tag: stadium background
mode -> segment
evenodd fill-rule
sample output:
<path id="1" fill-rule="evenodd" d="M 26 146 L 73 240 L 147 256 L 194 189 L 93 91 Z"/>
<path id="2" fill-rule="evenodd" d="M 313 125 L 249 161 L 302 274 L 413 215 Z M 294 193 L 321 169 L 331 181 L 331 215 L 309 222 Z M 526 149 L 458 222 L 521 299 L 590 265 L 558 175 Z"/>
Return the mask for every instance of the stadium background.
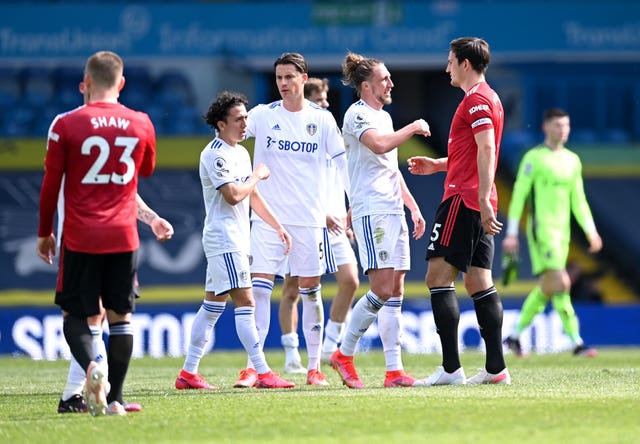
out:
<path id="1" fill-rule="evenodd" d="M 42 264 L 34 253 L 41 169 L 47 130 L 54 115 L 81 104 L 77 89 L 86 57 L 97 50 L 112 49 L 124 58 L 127 83 L 121 98 L 122 103 L 149 113 L 158 131 L 158 170 L 151 178 L 140 180 L 140 194 L 155 209 L 174 224 L 177 236 L 165 245 L 156 243 L 147 227 L 141 226 L 140 278 L 144 290 L 137 317 L 140 339 L 137 354 L 182 354 L 191 319 L 201 298 L 205 264 L 200 243 L 203 213 L 197 169 L 199 152 L 212 135 L 200 117 L 216 93 L 226 88 L 244 92 L 253 105 L 277 98 L 272 72 L 272 61 L 283 51 L 299 51 L 307 57 L 311 75 L 330 78 L 330 106 L 338 122 L 354 98 L 352 90 L 341 85 L 339 65 L 347 50 L 377 57 L 389 65 L 395 84 L 393 104 L 388 107 L 397 128 L 421 116 L 431 123 L 433 137 L 413 140 L 399 149 L 403 159 L 415 153 L 445 154 L 449 122 L 463 92 L 450 86 L 444 70 L 449 40 L 462 35 L 479 35 L 491 43 L 493 61 L 486 77 L 502 98 L 507 115 L 498 183 L 503 221 L 514 174 L 523 151 L 541 140 L 540 117 L 542 110 L 555 105 L 567 109 L 573 118 L 570 145 L 583 158 L 586 191 L 606 248 L 594 258 L 585 253 L 585 240 L 579 228 L 574 231 L 571 260 L 584 271 L 587 290 L 575 296 L 585 339 L 595 345 L 640 344 L 640 265 L 640 236 L 637 232 L 640 152 L 640 4 L 633 1 L 546 2 L 454 1 L 306 1 L 290 2 L 120 2 L 12 2 L 0 4 L 0 307 L 0 353 L 26 353 L 37 359 L 67 356 L 56 308 L 51 306 L 55 269 Z M 433 326 L 423 284 L 425 239 L 412 243 L 412 269 L 408 276 L 406 321 L 408 349 L 420 352 L 435 351 Z M 568 346 L 553 312 L 541 316 L 526 343 L 542 352 L 562 349 Z M 413 177 L 404 169 L 405 177 L 429 223 L 441 196 L 443 176 Z M 525 250 L 519 283 L 500 289 L 506 309 L 505 329 L 514 321 L 520 303 L 533 284 Z M 220 322 L 215 340 L 221 348 L 239 348 L 229 313 Z M 464 343 L 474 347 L 480 343 L 463 289 L 460 293 L 466 317 Z M 267 346 L 279 345 L 277 322 L 273 322 Z M 500 280 L 500 235 L 493 275 Z M 334 292 L 330 277 L 323 291 L 328 300 Z M 371 331 L 370 345 L 378 345 Z"/>

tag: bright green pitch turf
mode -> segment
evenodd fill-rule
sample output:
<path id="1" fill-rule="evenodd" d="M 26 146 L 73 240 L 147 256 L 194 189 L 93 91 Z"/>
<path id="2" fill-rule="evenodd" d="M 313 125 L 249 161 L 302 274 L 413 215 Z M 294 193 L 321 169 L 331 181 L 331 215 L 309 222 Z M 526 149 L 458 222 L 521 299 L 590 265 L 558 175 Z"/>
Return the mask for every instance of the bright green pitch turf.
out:
<path id="1" fill-rule="evenodd" d="M 207 442 L 250 443 L 423 443 L 632 443 L 640 440 L 640 352 L 637 348 L 600 350 L 600 355 L 594 359 L 573 357 L 570 353 L 536 355 L 521 360 L 507 354 L 507 361 L 513 380 L 512 386 L 472 386 L 383 389 L 384 359 L 379 351 L 356 355 L 356 365 L 367 389 L 357 391 L 344 388 L 332 368 L 325 367 L 331 387 L 305 387 L 305 375 L 292 376 L 298 387 L 291 390 L 233 389 L 232 384 L 246 361 L 244 353 L 213 352 L 203 359 L 200 369 L 209 383 L 221 386 L 219 391 L 177 391 L 172 386 L 183 362 L 183 358 L 133 359 L 125 387 L 125 399 L 143 404 L 144 411 L 123 417 L 92 417 L 87 414 L 57 414 L 57 404 L 67 375 L 68 363 L 62 360 L 51 362 L 8 357 L 0 358 L 0 442 L 5 443 L 114 443 Z M 404 353 L 405 368 L 415 376 L 424 377 L 431 373 L 440 360 L 438 355 L 411 355 Z M 483 363 L 483 354 L 465 351 L 461 357 L 468 377 Z M 283 364 L 283 353 L 268 350 L 267 357 L 276 372 Z"/>

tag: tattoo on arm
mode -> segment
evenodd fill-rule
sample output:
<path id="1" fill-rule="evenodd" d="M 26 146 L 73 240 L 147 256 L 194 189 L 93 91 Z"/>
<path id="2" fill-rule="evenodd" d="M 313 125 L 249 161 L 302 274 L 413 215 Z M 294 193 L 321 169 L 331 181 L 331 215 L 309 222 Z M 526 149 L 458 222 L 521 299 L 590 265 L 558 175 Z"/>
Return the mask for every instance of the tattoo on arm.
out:
<path id="1" fill-rule="evenodd" d="M 153 220 L 159 216 L 154 212 L 154 211 L 149 208 L 141 208 L 139 205 L 137 215 L 137 219 L 144 223 L 148 225 L 150 225 Z"/>

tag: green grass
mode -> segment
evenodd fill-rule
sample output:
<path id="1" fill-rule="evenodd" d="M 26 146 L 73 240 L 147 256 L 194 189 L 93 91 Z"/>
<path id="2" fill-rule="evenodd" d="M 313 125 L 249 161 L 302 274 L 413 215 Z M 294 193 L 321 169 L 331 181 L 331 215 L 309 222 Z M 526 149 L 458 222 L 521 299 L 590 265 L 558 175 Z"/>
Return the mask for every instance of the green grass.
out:
<path id="1" fill-rule="evenodd" d="M 299 386 L 291 390 L 242 390 L 230 388 L 246 359 L 243 353 L 213 352 L 203 359 L 200 370 L 210 383 L 222 386 L 215 392 L 173 390 L 174 380 L 183 362 L 183 358 L 137 359 L 132 361 L 125 388 L 125 399 L 141 403 L 145 410 L 122 418 L 56 413 L 57 404 L 67 373 L 68 363 L 62 360 L 50 362 L 8 357 L 0 358 L 0 442 L 130 442 L 329 443 L 408 443 L 421 442 L 448 443 L 636 443 L 640 432 L 640 354 L 638 349 L 604 349 L 596 359 L 576 358 L 567 353 L 551 355 L 535 355 L 525 359 L 507 358 L 513 381 L 512 386 L 477 386 L 383 389 L 384 359 L 380 352 L 357 355 L 356 364 L 367 389 L 356 391 L 343 387 L 334 371 L 326 368 L 331 387 L 322 388 L 304 386 L 304 375 L 291 376 Z M 405 368 L 416 376 L 425 377 L 439 364 L 440 356 L 404 354 Z M 483 362 L 483 355 L 465 351 L 461 359 L 469 377 Z M 274 370 L 283 367 L 283 353 L 268 350 L 267 356 Z"/>

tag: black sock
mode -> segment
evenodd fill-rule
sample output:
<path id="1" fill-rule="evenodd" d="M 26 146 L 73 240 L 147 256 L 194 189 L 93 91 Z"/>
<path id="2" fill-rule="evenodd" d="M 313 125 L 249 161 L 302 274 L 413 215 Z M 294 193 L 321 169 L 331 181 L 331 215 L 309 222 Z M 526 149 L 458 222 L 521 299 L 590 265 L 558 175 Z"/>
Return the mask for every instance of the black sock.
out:
<path id="1" fill-rule="evenodd" d="M 481 335 L 485 342 L 486 352 L 486 362 L 485 367 L 488 372 L 494 374 L 498 373 L 506 367 L 503 354 L 502 341 L 503 307 L 496 289 L 493 286 L 488 289 L 474 294 L 471 296 L 473 300 Z"/>
<path id="2" fill-rule="evenodd" d="M 451 373 L 461 367 L 459 356 L 458 343 L 458 327 L 460 315 L 459 306 L 455 290 L 453 287 L 439 287 L 437 288 L 430 288 L 432 309 L 437 332 L 439 334 L 442 347 L 442 364 L 446 372 Z"/>
<path id="3" fill-rule="evenodd" d="M 133 348 L 133 337 L 131 324 L 128 322 L 109 324 L 109 335 L 107 351 L 107 355 L 109 370 L 109 381 L 111 388 L 110 392 L 107 398 L 107 402 L 117 401 L 123 404 L 123 386 L 130 361 Z"/>
<path id="4" fill-rule="evenodd" d="M 69 314 L 63 318 L 63 333 L 73 356 L 82 368 L 86 371 L 91 361 L 94 361 L 93 342 L 93 338 L 85 318 L 80 318 Z"/>

